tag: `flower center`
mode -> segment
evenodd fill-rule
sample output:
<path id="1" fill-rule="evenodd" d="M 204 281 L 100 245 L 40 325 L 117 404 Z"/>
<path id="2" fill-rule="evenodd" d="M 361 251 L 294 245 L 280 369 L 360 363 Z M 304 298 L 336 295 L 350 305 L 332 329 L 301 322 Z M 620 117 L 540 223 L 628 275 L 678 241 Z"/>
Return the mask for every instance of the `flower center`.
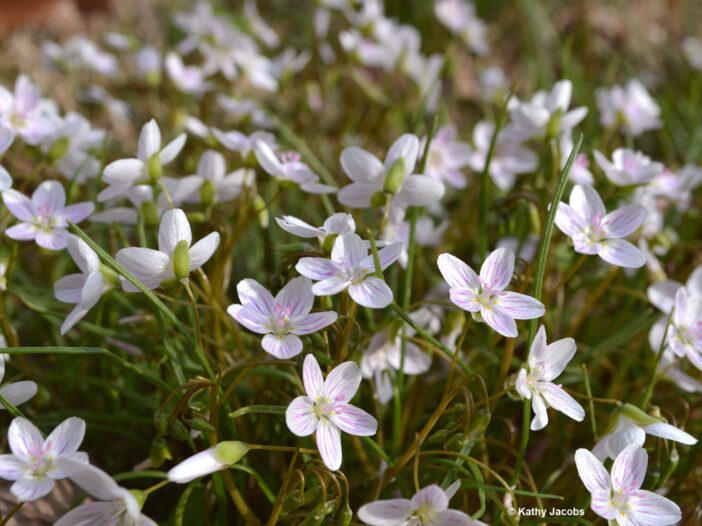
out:
<path id="1" fill-rule="evenodd" d="M 314 404 L 313 412 L 318 418 L 322 420 L 326 420 L 335 414 L 334 407 L 329 398 L 327 397 L 318 396 Z"/>
<path id="2" fill-rule="evenodd" d="M 287 334 L 292 328 L 290 325 L 291 306 L 284 306 L 278 302 L 276 302 L 273 309 L 274 316 L 270 318 L 270 328 L 273 333 L 281 337 Z"/>
<path id="3" fill-rule="evenodd" d="M 29 466 L 28 471 L 30 471 L 32 477 L 39 480 L 45 478 L 48 473 L 53 470 L 52 457 L 43 456 L 38 459 L 33 459 L 34 462 Z"/>
<path id="4" fill-rule="evenodd" d="M 481 284 L 479 288 L 474 288 L 473 291 L 475 297 L 473 301 L 478 303 L 483 306 L 489 309 L 494 305 L 498 304 L 499 302 L 500 291 L 496 291 L 492 289 L 480 280 Z"/>

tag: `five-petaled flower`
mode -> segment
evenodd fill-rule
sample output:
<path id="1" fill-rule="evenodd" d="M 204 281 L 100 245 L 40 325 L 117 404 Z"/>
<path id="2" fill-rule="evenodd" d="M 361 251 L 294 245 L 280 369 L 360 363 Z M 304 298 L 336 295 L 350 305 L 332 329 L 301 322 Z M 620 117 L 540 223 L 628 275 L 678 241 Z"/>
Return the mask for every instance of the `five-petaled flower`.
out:
<path id="1" fill-rule="evenodd" d="M 646 261 L 644 254 L 635 246 L 623 238 L 633 233 L 641 226 L 647 215 L 646 209 L 641 204 L 632 204 L 626 205 L 608 214 L 601 198 L 590 185 L 576 185 L 571 192 L 569 204 L 563 202 L 559 203 L 555 221 L 558 228 L 572 239 L 576 252 L 590 255 L 597 254 L 607 262 L 621 267 L 636 268 L 642 267 Z"/>
<path id="2" fill-rule="evenodd" d="M 44 181 L 36 189 L 32 195 L 31 199 L 16 190 L 10 189 L 3 191 L 2 195 L 5 204 L 10 211 L 20 222 L 16 225 L 6 230 L 5 234 L 9 237 L 16 240 L 35 240 L 38 245 L 44 248 L 52 250 L 60 250 L 66 247 L 68 236 L 68 222 L 78 223 L 90 215 L 94 210 L 94 204 L 90 202 L 83 202 L 72 205 L 66 207 L 66 195 L 62 184 L 56 181 Z"/>
<path id="3" fill-rule="evenodd" d="M 301 353 L 303 346 L 299 336 L 313 333 L 335 322 L 337 318 L 336 312 L 330 311 L 310 313 L 314 299 L 311 281 L 305 277 L 297 277 L 286 284 L 274 298 L 270 292 L 253 279 L 244 279 L 236 286 L 241 304 L 230 305 L 227 311 L 233 318 L 253 332 L 264 334 L 261 344 L 265 351 L 280 359 L 287 359 Z"/>
<path id="4" fill-rule="evenodd" d="M 539 318 L 545 313 L 545 307 L 541 302 L 527 295 L 503 290 L 508 286 L 513 274 L 515 255 L 510 249 L 498 248 L 489 255 L 482 265 L 479 276 L 465 263 L 451 254 L 445 253 L 439 256 L 437 262 L 440 271 L 450 288 L 450 298 L 453 303 L 463 309 L 472 313 L 479 313 L 483 320 L 495 330 L 504 336 L 513 338 L 518 336 L 516 320 Z"/>
<path id="5" fill-rule="evenodd" d="M 645 477 L 648 460 L 647 452 L 637 444 L 630 444 L 615 459 L 610 474 L 596 457 L 586 449 L 579 449 L 574 456 L 579 476 L 592 496 L 590 507 L 597 515 L 611 521 L 615 521 L 620 526 L 644 525 L 655 526 L 665 526 L 677 523 L 681 518 L 681 511 L 676 504 L 659 494 L 640 489 Z"/>
<path id="6" fill-rule="evenodd" d="M 547 407 L 551 407 L 578 421 L 582 421 L 585 415 L 584 408 L 559 386 L 552 381 L 561 374 L 576 351 L 576 346 L 572 337 L 559 340 L 547 345 L 546 332 L 543 324 L 538 330 L 530 349 L 527 366 L 520 369 L 516 382 L 516 389 L 523 398 L 532 400 L 532 405 L 535 415 L 531 423 L 531 430 L 539 430 L 544 428 L 548 422 Z"/>
<path id="7" fill-rule="evenodd" d="M 316 431 L 316 439 L 318 448 L 323 461 L 330 470 L 338 470 L 342 463 L 341 431 L 358 436 L 371 436 L 376 433 L 378 424 L 375 418 L 363 410 L 348 403 L 356 393 L 361 382 L 361 372 L 356 362 L 345 362 L 334 368 L 324 379 L 320 368 L 314 355 L 308 354 L 303 365 L 303 380 L 306 396 L 299 396 L 292 401 L 286 411 L 286 423 L 291 432 L 301 437 L 310 435 Z"/>
<path id="8" fill-rule="evenodd" d="M 393 292 L 384 281 L 374 275 L 375 269 L 373 255 L 368 253 L 368 248 L 357 234 L 345 234 L 337 237 L 331 252 L 331 259 L 316 257 L 306 257 L 299 260 L 296 266 L 297 271 L 302 275 L 317 281 L 312 288 L 313 294 L 323 296 L 336 294 L 347 289 L 352 299 L 360 305 L 371 308 L 384 308 L 392 302 Z M 400 257 L 404 245 L 400 242 L 395 242 L 377 251 L 381 269 L 385 269 Z"/>
<path id="9" fill-rule="evenodd" d="M 52 490 L 55 480 L 63 479 L 67 476 L 56 464 L 57 458 L 66 457 L 84 463 L 88 463 L 88 454 L 78 451 L 85 434 L 85 421 L 76 417 L 70 417 L 57 426 L 45 440 L 39 429 L 25 418 L 19 417 L 13 420 L 8 431 L 8 441 L 12 454 L 0 455 L 0 477 L 4 479 L 14 481 L 10 490 L 16 498 L 23 502 L 35 500 L 47 494 Z"/>
<path id="10" fill-rule="evenodd" d="M 161 219 L 158 236 L 158 250 L 140 247 L 128 247 L 119 250 L 116 255 L 116 261 L 136 277 L 145 286 L 149 289 L 156 289 L 164 282 L 186 279 L 192 271 L 201 267 L 213 254 L 219 245 L 220 237 L 218 232 L 212 232 L 193 245 L 191 228 L 183 209 L 173 209 L 165 212 Z M 130 282 L 123 278 L 122 283 L 124 289 L 128 292 L 137 292 L 138 288 Z"/>

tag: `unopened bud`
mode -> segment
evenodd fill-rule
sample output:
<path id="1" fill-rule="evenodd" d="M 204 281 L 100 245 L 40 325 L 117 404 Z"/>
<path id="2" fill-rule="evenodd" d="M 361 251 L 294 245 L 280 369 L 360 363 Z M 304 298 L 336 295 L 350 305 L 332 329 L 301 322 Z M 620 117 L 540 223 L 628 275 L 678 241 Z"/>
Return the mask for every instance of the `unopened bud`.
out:
<path id="1" fill-rule="evenodd" d="M 181 280 L 188 277 L 190 273 L 190 262 L 189 245 L 186 240 L 180 240 L 176 246 L 173 255 L 173 268 L 176 279 Z"/>
<path id="2" fill-rule="evenodd" d="M 51 161 L 55 161 L 63 157 L 67 151 L 70 144 L 70 139 L 67 135 L 56 140 L 50 147 L 48 151 L 48 156 Z"/>
<path id="3" fill-rule="evenodd" d="M 547 138 L 555 138 L 559 136 L 563 111 L 562 112 L 562 108 L 558 108 L 553 114 L 550 119 L 547 125 L 546 134 L 547 132 Z"/>
<path id="4" fill-rule="evenodd" d="M 631 404 L 627 403 L 622 406 L 621 413 L 633 420 L 637 425 L 644 426 L 660 423 L 662 419 L 652 416 L 635 406 Z"/>
<path id="5" fill-rule="evenodd" d="M 370 202 L 372 208 L 383 208 L 387 205 L 388 199 L 387 195 L 384 191 L 380 190 L 372 194 Z"/>
<path id="6" fill-rule="evenodd" d="M 388 193 L 393 194 L 398 192 L 403 182 L 405 174 L 406 165 L 404 157 L 400 157 L 390 168 L 385 178 L 383 190 Z"/>
<path id="7" fill-rule="evenodd" d="M 148 227 L 156 227 L 159 223 L 159 216 L 157 204 L 152 201 L 144 201 L 141 206 L 141 214 L 145 224 Z"/>
<path id="8" fill-rule="evenodd" d="M 147 162 L 147 166 L 149 175 L 152 181 L 154 182 L 158 181 L 161 177 L 163 171 L 161 161 L 158 152 L 150 157 Z"/>
<path id="9" fill-rule="evenodd" d="M 269 215 L 265 200 L 257 193 L 252 200 L 252 206 L 254 211 L 257 211 L 257 218 L 259 223 L 263 228 L 267 228 L 269 223 Z"/>
<path id="10" fill-rule="evenodd" d="M 150 460 L 153 467 L 156 468 L 160 467 L 167 460 L 172 458 L 170 451 L 166 442 L 163 437 L 159 436 L 152 441 L 150 449 Z"/>
<path id="11" fill-rule="evenodd" d="M 214 183 L 209 179 L 205 179 L 200 188 L 200 195 L 202 204 L 206 206 L 213 204 L 216 190 Z"/>
<path id="12" fill-rule="evenodd" d="M 191 419 L 188 423 L 189 427 L 194 430 L 198 431 L 207 432 L 214 432 L 215 428 L 206 420 L 200 417 L 196 417 Z"/>
<path id="13" fill-rule="evenodd" d="M 230 465 L 236 463 L 248 453 L 249 449 L 246 443 L 238 441 L 225 441 L 217 444 L 214 448 L 214 454 L 216 459 L 224 464 Z"/>

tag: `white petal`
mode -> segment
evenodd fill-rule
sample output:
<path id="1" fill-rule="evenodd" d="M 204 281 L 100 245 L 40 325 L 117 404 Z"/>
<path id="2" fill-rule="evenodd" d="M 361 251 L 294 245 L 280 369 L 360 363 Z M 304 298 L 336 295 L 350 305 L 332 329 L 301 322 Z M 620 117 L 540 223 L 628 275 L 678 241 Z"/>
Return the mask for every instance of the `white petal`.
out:
<path id="1" fill-rule="evenodd" d="M 76 304 L 80 302 L 83 287 L 88 276 L 84 274 L 72 274 L 62 277 L 53 284 L 55 298 L 62 302 Z"/>
<path id="2" fill-rule="evenodd" d="M 275 218 L 278 225 L 284 230 L 294 235 L 305 238 L 312 238 L 325 234 L 321 229 L 313 226 L 299 219 L 292 216 L 284 216 L 281 218 Z"/>
<path id="3" fill-rule="evenodd" d="M 36 233 L 35 240 L 38 245 L 49 250 L 61 250 L 66 247 L 66 245 L 68 238 L 68 232 L 62 228 L 53 228 L 50 230 L 39 229 Z"/>
<path id="4" fill-rule="evenodd" d="M 240 300 L 243 305 L 256 310 L 262 318 L 267 318 L 271 317 L 274 309 L 274 299 L 270 292 L 256 281 L 252 279 L 244 279 L 237 284 L 237 292 Z"/>
<path id="5" fill-rule="evenodd" d="M 393 295 L 392 291 L 384 281 L 376 277 L 372 276 L 367 278 L 358 284 L 351 284 L 348 288 L 349 294 L 354 301 L 360 305 L 370 308 L 383 308 L 388 306 L 393 300 Z"/>
<path id="6" fill-rule="evenodd" d="M 512 292 L 503 292 L 499 297 L 499 305 L 511 316 L 515 319 L 531 319 L 541 317 L 545 312 L 545 308 L 543 304 L 534 298 L 523 294 Z"/>
<path id="7" fill-rule="evenodd" d="M 102 178 L 102 181 L 110 185 L 118 185 L 126 183 L 134 183 L 147 176 L 147 172 L 146 165 L 140 159 L 123 159 L 112 162 L 105 167 Z"/>
<path id="8" fill-rule="evenodd" d="M 280 336 L 272 334 L 266 334 L 262 340 L 262 346 L 265 351 L 277 358 L 282 359 L 289 359 L 299 354 L 303 348 L 302 342 L 298 336 L 291 334 Z"/>
<path id="9" fill-rule="evenodd" d="M 13 189 L 9 189 L 2 192 L 2 197 L 6 206 L 13 215 L 18 219 L 22 221 L 33 221 L 35 213 L 35 209 L 31 200 L 23 194 Z"/>
<path id="10" fill-rule="evenodd" d="M 44 445 L 44 440 L 39 429 L 26 418 L 18 417 L 12 421 L 8 430 L 8 440 L 10 448 L 15 455 L 27 459 L 35 458 L 37 459 L 43 456 L 42 450 Z"/>
<path id="11" fill-rule="evenodd" d="M 318 418 L 314 412 L 314 403 L 312 399 L 306 396 L 301 396 L 296 398 L 291 402 L 286 411 L 286 423 L 291 432 L 297 436 L 309 436 L 315 431 L 318 425 Z"/>
<path id="12" fill-rule="evenodd" d="M 687 445 L 692 445 L 697 443 L 697 439 L 691 435 L 669 424 L 660 422 L 643 427 L 643 430 L 648 434 L 662 438 L 675 441 Z"/>
<path id="13" fill-rule="evenodd" d="M 358 511 L 358 518 L 365 523 L 372 526 L 397 526 L 401 524 L 409 518 L 413 510 L 411 502 L 407 499 L 389 499 L 387 500 L 381 500 L 363 505 Z"/>
<path id="14" fill-rule="evenodd" d="M 303 365 L 303 383 L 308 396 L 316 400 L 324 394 L 324 381 L 320 367 L 313 354 L 308 354 L 305 359 Z"/>
<path id="15" fill-rule="evenodd" d="M 644 221 L 648 213 L 646 209 L 642 205 L 636 204 L 630 204 L 616 210 L 606 215 L 601 224 L 605 236 L 610 237 L 624 237 L 630 235 L 639 228 Z"/>
<path id="16" fill-rule="evenodd" d="M 498 248 L 491 253 L 481 266 L 480 277 L 486 286 L 494 290 L 503 290 L 509 283 L 512 277 L 514 266 L 515 255 L 511 250 L 504 248 Z"/>
<path id="17" fill-rule="evenodd" d="M 301 335 L 310 334 L 330 325 L 336 321 L 337 317 L 337 313 L 332 311 L 327 311 L 323 312 L 319 312 L 311 313 L 307 315 L 293 320 L 289 330 L 292 334 Z"/>
<path id="18" fill-rule="evenodd" d="M 62 184 L 56 181 L 49 180 L 41 183 L 34 192 L 31 199 L 36 210 L 43 209 L 44 213 L 55 214 L 61 211 L 65 206 L 66 200 L 66 196 L 64 188 Z"/>
<path id="19" fill-rule="evenodd" d="M 27 463 L 18 457 L 12 454 L 4 454 L 0 456 L 0 478 L 13 481 L 22 478 L 26 475 Z"/>
<path id="20" fill-rule="evenodd" d="M 548 423 L 548 419 L 547 408 L 544 399 L 540 395 L 536 394 L 532 397 L 532 408 L 534 412 L 534 417 L 531 422 L 530 427 L 531 431 L 537 431 L 543 429 Z"/>
<path id="21" fill-rule="evenodd" d="M 396 161 L 402 157 L 405 161 L 405 175 L 413 172 L 419 151 L 419 141 L 418 137 L 412 134 L 404 134 L 395 141 L 388 151 L 384 162 L 384 166 L 386 171 L 390 169 L 394 165 Z"/>
<path id="22" fill-rule="evenodd" d="M 642 484 L 646 474 L 648 459 L 646 451 L 640 446 L 636 444 L 632 444 L 624 449 L 615 459 L 611 471 L 611 479 L 614 490 L 628 494 L 640 488 Z"/>
<path id="23" fill-rule="evenodd" d="M 342 456 L 340 432 L 339 428 L 333 423 L 326 419 L 322 419 L 317 426 L 316 432 L 317 444 L 320 454 L 324 463 L 328 469 L 334 471 L 340 468 L 342 460 Z"/>
<path id="24" fill-rule="evenodd" d="M 590 493 L 601 492 L 609 493 L 612 488 L 610 475 L 599 460 L 589 451 L 585 449 L 578 449 L 575 454 L 575 460 L 578 473 L 584 484 Z"/>
<path id="25" fill-rule="evenodd" d="M 155 120 L 152 119 L 142 127 L 138 142 L 138 155 L 139 159 L 146 161 L 154 154 L 160 151 L 162 139 L 160 130 Z"/>
<path id="26" fill-rule="evenodd" d="M 435 203 L 441 199 L 445 192 L 445 188 L 442 182 L 428 176 L 420 175 L 411 175 L 406 177 L 402 185 L 400 193 L 400 197 L 406 204 L 414 206 L 426 206 Z"/>
<path id="27" fill-rule="evenodd" d="M 183 148 L 185 144 L 187 137 L 185 133 L 182 133 L 174 139 L 163 148 L 159 154 L 159 158 L 162 165 L 166 165 L 173 161 Z"/>
<path id="28" fill-rule="evenodd" d="M 336 264 L 347 268 L 351 268 L 359 266 L 368 253 L 366 246 L 358 235 L 354 234 L 346 234 L 337 237 L 332 248 L 331 259 Z"/>
<path id="29" fill-rule="evenodd" d="M 349 361 L 341 364 L 333 369 L 328 375 L 324 383 L 323 394 L 334 403 L 344 404 L 351 400 L 356 393 L 362 380 L 362 376 L 359 366 L 354 362 Z"/>
<path id="30" fill-rule="evenodd" d="M 349 434 L 357 436 L 373 436 L 377 431 L 378 423 L 375 418 L 365 411 L 350 404 L 345 404 L 342 406 L 336 406 L 335 411 L 331 418 L 334 423 L 343 431 Z"/>
<path id="31" fill-rule="evenodd" d="M 444 491 L 437 484 L 433 484 L 424 488 L 423 488 L 412 497 L 411 502 L 414 509 L 419 509 L 421 508 L 430 509 L 436 512 L 443 511 L 448 508 L 449 500 Z"/>
<path id="32" fill-rule="evenodd" d="M 560 375 L 572 358 L 576 350 L 575 341 L 571 338 L 565 338 L 554 342 L 548 345 L 546 353 L 546 360 L 543 364 L 544 368 L 543 380 L 551 381 Z"/>
<path id="33" fill-rule="evenodd" d="M 151 249 L 139 247 L 129 247 L 118 250 L 115 258 L 118 263 L 141 280 L 149 280 L 157 277 L 161 275 L 169 264 L 169 257 L 162 252 Z"/>
<path id="34" fill-rule="evenodd" d="M 350 285 L 351 281 L 335 277 L 324 279 L 314 284 L 312 290 L 313 294 L 320 296 L 334 295 L 346 289 Z"/>
<path id="35" fill-rule="evenodd" d="M 567 235 L 572 236 L 582 233 L 585 228 L 587 228 L 587 224 L 583 218 L 568 204 L 562 202 L 558 204 L 558 208 L 556 213 L 555 222 L 559 229 Z"/>
<path id="36" fill-rule="evenodd" d="M 677 291 L 677 290 L 684 285 L 676 281 L 667 279 L 665 280 L 656 282 L 647 288 L 647 295 L 652 304 L 664 313 L 669 313 L 673 308 Z"/>
<path id="37" fill-rule="evenodd" d="M 306 257 L 300 259 L 296 265 L 296 270 L 302 275 L 315 280 L 324 280 L 336 276 L 339 272 L 338 268 L 330 259 L 315 257 Z"/>
<path id="38" fill-rule="evenodd" d="M 576 185 L 573 189 L 570 196 L 570 206 L 582 217 L 590 224 L 597 224 L 605 217 L 606 211 L 602 200 L 599 195 L 591 186 L 585 185 Z"/>
<path id="39" fill-rule="evenodd" d="M 309 313 L 312 308 L 314 300 L 314 296 L 311 290 L 312 286 L 311 280 L 306 277 L 297 277 L 288 282 L 275 297 L 275 302 L 281 306 L 283 310 L 282 313 L 286 318 L 293 319 L 303 316 Z"/>
<path id="40" fill-rule="evenodd" d="M 80 270 L 87 274 L 100 268 L 100 261 L 98 256 L 82 239 L 77 236 L 70 234 L 67 241 L 67 248 L 69 253 Z"/>
<path id="41" fill-rule="evenodd" d="M 513 338 L 517 337 L 518 333 L 515 320 L 506 310 L 497 305 L 493 305 L 492 307 L 481 307 L 480 310 L 482 316 L 486 323 L 496 331 L 504 336 Z"/>
<path id="42" fill-rule="evenodd" d="M 254 147 L 254 153 L 261 167 L 271 176 L 281 176 L 284 171 L 283 167 L 279 159 L 275 155 L 270 146 L 262 140 L 256 140 Z"/>
<path id="43" fill-rule="evenodd" d="M 19 500 L 23 502 L 33 501 L 44 496 L 50 492 L 54 485 L 54 481 L 51 477 L 37 478 L 31 477 L 33 478 L 23 478 L 14 482 L 10 488 L 11 493 Z"/>
<path id="44" fill-rule="evenodd" d="M 546 382 L 540 382 L 540 389 L 542 395 L 550 406 L 577 421 L 583 421 L 585 412 L 581 405 L 560 386 Z"/>
<path id="45" fill-rule="evenodd" d="M 215 457 L 214 446 L 203 451 L 196 453 L 172 468 L 168 472 L 168 478 L 171 482 L 180 483 L 187 483 L 200 477 L 211 474 L 227 466 Z"/>
<path id="46" fill-rule="evenodd" d="M 166 211 L 162 216 L 159 228 L 158 241 L 159 251 L 172 256 L 177 244 L 181 241 L 186 241 L 189 248 L 192 241 L 192 234 L 190 225 L 183 210 L 179 209 L 172 209 Z"/>
<path id="47" fill-rule="evenodd" d="M 605 242 L 601 243 L 598 253 L 601 258 L 611 264 L 627 268 L 639 268 L 645 265 L 646 261 L 645 255 L 635 246 L 626 240 L 620 239 L 609 239 Z"/>
<path id="48" fill-rule="evenodd" d="M 10 383 L 0 387 L 0 394 L 8 401 L 17 407 L 35 396 L 38 391 L 38 387 L 36 383 L 32 381 L 20 381 L 18 382 Z M 6 408 L 0 404 L 0 411 Z"/>
<path id="49" fill-rule="evenodd" d="M 451 287 L 455 287 L 476 288 L 480 286 L 479 280 L 477 275 L 472 268 L 456 257 L 448 253 L 444 253 L 439 256 L 437 260 L 437 264 L 443 277 Z"/>
<path id="50" fill-rule="evenodd" d="M 85 434 L 86 424 L 83 419 L 75 417 L 70 417 L 57 426 L 46 439 L 45 446 L 45 450 L 52 453 L 54 456 L 71 454 L 77 452 L 83 440 Z"/>
<path id="51" fill-rule="evenodd" d="M 631 495 L 628 502 L 632 509 L 632 514 L 639 524 L 645 524 L 651 526 L 666 526 L 678 523 L 682 519 L 682 514 L 680 508 L 675 503 L 663 496 L 646 490 L 637 490 Z"/>
<path id="52" fill-rule="evenodd" d="M 379 159 L 370 153 L 358 147 L 352 146 L 344 149 L 341 154 L 340 159 L 341 166 L 350 179 L 356 182 L 372 181 L 378 178 L 382 173 L 384 169 L 383 165 Z"/>
<path id="53" fill-rule="evenodd" d="M 90 495 L 101 500 L 113 500 L 119 492 L 119 487 L 115 481 L 106 473 L 97 467 L 66 457 L 58 457 L 55 461 L 56 467 L 70 478 L 75 483 Z"/>
<path id="54" fill-rule="evenodd" d="M 342 205 L 354 208 L 369 208 L 373 194 L 382 189 L 378 183 L 374 182 L 360 182 L 347 185 L 340 189 L 337 195 L 337 199 Z"/>
<path id="55" fill-rule="evenodd" d="M 212 232 L 197 242 L 191 247 L 189 252 L 190 260 L 190 269 L 191 271 L 201 267 L 205 263 L 207 262 L 218 248 L 220 241 L 220 236 L 218 232 Z"/>
<path id="56" fill-rule="evenodd" d="M 255 307 L 248 305 L 232 304 L 227 309 L 227 313 L 239 323 L 254 332 L 261 334 L 266 334 L 272 331 L 270 325 L 271 323 L 270 318 L 262 315 Z"/>

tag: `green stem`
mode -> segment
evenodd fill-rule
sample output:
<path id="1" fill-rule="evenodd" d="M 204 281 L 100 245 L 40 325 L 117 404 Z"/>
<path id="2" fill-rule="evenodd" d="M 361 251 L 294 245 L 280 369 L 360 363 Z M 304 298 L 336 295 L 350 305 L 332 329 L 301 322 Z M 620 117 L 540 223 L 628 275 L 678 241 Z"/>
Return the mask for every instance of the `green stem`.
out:
<path id="1" fill-rule="evenodd" d="M 669 315 L 660 345 L 656 357 L 651 376 L 640 403 L 640 406 L 644 411 L 649 402 L 657 379 L 659 366 L 666 347 L 667 334 L 673 317 L 674 309 L 673 307 Z"/>
<path id="2" fill-rule="evenodd" d="M 260 414 L 285 414 L 287 406 L 271 405 L 252 405 L 243 407 L 235 411 L 231 412 L 228 416 L 233 419 L 237 418 L 244 415 L 249 414 L 255 413 Z"/>

